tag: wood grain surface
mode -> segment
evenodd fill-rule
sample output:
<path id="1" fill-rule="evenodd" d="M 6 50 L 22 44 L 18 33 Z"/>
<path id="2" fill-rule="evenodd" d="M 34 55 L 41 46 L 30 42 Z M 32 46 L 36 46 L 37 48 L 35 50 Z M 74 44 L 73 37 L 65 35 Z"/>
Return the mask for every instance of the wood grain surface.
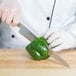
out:
<path id="1" fill-rule="evenodd" d="M 16 49 L 0 49 L 0 68 L 17 68 L 30 69 L 28 68 L 33 69 L 41 69 L 39 68 L 46 69 L 46 68 L 50 69 L 48 68 L 53 69 L 59 68 L 57 69 L 61 68 L 59 69 L 63 69 L 67 68 L 64 66 L 56 60 L 51 57 L 48 59 L 40 61 L 35 61 L 32 59 L 31 58 L 26 51 L 27 50 L 20 49 L 22 50 Z M 76 50 L 65 50 L 61 52 L 58 52 L 58 53 L 70 66 L 70 68 L 76 68 Z"/>

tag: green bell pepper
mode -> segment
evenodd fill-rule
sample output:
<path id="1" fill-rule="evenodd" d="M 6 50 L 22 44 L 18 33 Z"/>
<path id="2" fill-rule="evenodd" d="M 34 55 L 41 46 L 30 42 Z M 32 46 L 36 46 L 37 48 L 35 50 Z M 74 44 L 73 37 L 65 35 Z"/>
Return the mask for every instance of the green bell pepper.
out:
<path id="1" fill-rule="evenodd" d="M 34 40 L 28 45 L 26 47 L 27 52 L 29 53 L 34 60 L 40 60 L 47 59 L 49 57 L 48 50 L 48 44 L 47 40 L 43 37 L 39 37 L 41 38 L 37 38 Z"/>

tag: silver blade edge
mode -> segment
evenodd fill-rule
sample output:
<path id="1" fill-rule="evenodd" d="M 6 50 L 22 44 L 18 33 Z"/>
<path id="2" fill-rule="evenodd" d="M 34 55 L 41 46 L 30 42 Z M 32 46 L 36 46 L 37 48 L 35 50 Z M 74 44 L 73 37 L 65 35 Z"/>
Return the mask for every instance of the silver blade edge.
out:
<path id="1" fill-rule="evenodd" d="M 36 37 L 36 36 L 23 25 L 21 24 L 18 25 L 18 26 L 20 29 L 19 33 L 29 40 L 32 41 L 37 38 Z"/>
<path id="2" fill-rule="evenodd" d="M 51 56 L 58 61 L 63 65 L 69 68 L 70 67 L 68 63 L 55 52 L 49 49 L 49 55 Z"/>

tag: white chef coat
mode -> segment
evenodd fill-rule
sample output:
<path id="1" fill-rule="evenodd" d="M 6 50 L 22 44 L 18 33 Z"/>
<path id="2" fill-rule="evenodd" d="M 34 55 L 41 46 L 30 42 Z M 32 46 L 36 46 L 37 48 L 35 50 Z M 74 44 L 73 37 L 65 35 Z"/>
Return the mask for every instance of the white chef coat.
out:
<path id="1" fill-rule="evenodd" d="M 47 20 L 47 17 L 51 17 L 52 7 L 53 9 L 54 0 L 19 0 L 22 8 L 23 14 L 22 21 L 25 25 L 26 27 L 30 28 L 36 33 L 39 35 L 43 35 L 48 29 L 49 25 L 49 21 L 51 20 Z M 52 23 L 50 28 L 54 30 L 55 29 L 66 29 L 71 30 L 71 27 L 73 30 L 73 26 L 75 28 L 76 26 L 73 24 L 75 24 L 76 10 L 76 1 L 74 0 L 56 0 L 55 8 L 54 11 L 53 16 Z"/>
<path id="2" fill-rule="evenodd" d="M 22 15 L 21 19 L 21 23 L 23 23 L 25 27 L 26 27 L 34 33 L 35 35 L 40 36 L 44 35 L 48 30 L 49 28 L 49 24 L 50 20 L 47 20 L 47 17 L 49 17 L 50 19 L 52 11 L 54 2 L 54 0 L 18 0 L 21 7 Z M 75 0 L 56 0 L 55 9 L 54 9 L 52 21 L 50 29 L 53 30 L 57 30 L 55 31 L 63 29 L 66 31 L 73 33 L 75 36 L 76 34 L 76 25 L 75 25 L 76 23 L 75 18 L 76 20 L 75 16 L 76 18 L 76 5 L 75 7 L 76 3 Z M 6 32 L 3 32 L 3 36 L 4 35 L 0 41 L 2 43 L 1 47 L 3 47 L 3 44 L 5 48 L 24 48 L 25 46 L 28 42 L 28 40 L 26 39 L 17 32 L 14 28 L 7 26 Z M 14 35 L 16 36 L 13 38 L 11 37 L 13 32 Z M 10 33 L 8 35 L 8 29 Z M 2 29 L 6 27 L 5 26 L 3 27 L 2 28 Z"/>

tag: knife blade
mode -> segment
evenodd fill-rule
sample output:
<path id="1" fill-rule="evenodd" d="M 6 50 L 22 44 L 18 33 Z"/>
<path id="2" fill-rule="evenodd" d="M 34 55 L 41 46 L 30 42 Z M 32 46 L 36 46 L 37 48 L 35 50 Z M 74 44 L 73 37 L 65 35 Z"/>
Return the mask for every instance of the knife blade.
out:
<path id="1" fill-rule="evenodd" d="M 63 65 L 69 68 L 70 67 L 67 62 L 56 53 L 56 52 L 50 50 L 52 49 L 49 49 L 49 55 L 51 56 L 58 61 L 62 63 L 62 65 Z"/>
<path id="2" fill-rule="evenodd" d="M 28 30 L 24 25 L 20 24 L 17 26 L 20 28 L 19 33 L 30 41 L 33 41 L 36 37 L 30 30 L 29 32 L 29 28 Z"/>
<path id="3" fill-rule="evenodd" d="M 37 38 L 33 33 L 22 24 L 19 24 L 18 26 L 20 29 L 19 33 L 29 40 L 32 41 Z M 69 66 L 67 62 L 63 59 L 56 53 L 54 52 L 49 48 L 49 52 L 50 56 L 51 56 L 58 61 L 65 66 L 69 68 Z"/>

